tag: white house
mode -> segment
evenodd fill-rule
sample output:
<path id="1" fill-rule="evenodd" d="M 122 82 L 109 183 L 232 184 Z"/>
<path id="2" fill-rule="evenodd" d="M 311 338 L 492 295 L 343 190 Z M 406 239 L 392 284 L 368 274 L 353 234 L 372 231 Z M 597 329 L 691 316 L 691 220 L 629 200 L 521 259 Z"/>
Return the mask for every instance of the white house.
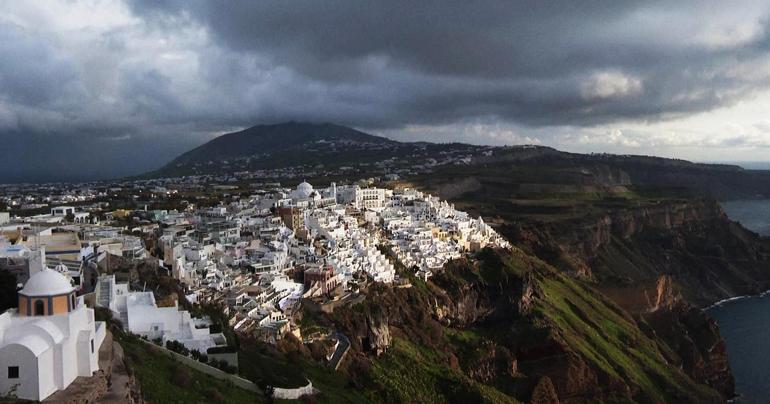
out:
<path id="1" fill-rule="evenodd" d="M 163 345 L 167 341 L 175 340 L 185 345 L 189 349 L 206 353 L 208 348 L 228 345 L 223 333 L 211 333 L 209 326 L 201 326 L 201 320 L 192 318 L 189 312 L 180 310 L 176 304 L 170 307 L 158 307 L 152 292 L 129 292 L 127 284 L 116 284 L 114 275 L 100 276 L 96 291 L 96 302 L 98 306 L 110 308 L 123 323 L 123 328 L 133 333 L 144 336 L 151 340 L 161 338 Z"/>
<path id="2" fill-rule="evenodd" d="M 89 377 L 98 369 L 98 350 L 105 337 L 106 327 L 104 323 L 94 321 L 94 311 L 86 307 L 82 297 L 76 297 L 75 289 L 64 275 L 47 268 L 33 274 L 19 293 L 19 308 L 8 310 L 0 316 L 0 395 L 12 394 L 19 398 L 31 400 L 42 400 L 59 390 L 65 389 L 79 376 Z"/>

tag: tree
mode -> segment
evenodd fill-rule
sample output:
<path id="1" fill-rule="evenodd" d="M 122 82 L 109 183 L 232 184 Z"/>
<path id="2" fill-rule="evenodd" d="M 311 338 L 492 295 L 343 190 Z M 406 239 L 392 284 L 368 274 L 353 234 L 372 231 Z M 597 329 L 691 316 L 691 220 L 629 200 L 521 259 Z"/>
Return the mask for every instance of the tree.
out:
<path id="1" fill-rule="evenodd" d="M 15 275 L 9 271 L 5 270 L 0 270 L 0 313 L 4 312 L 8 309 L 17 307 L 18 302 L 17 293 L 17 280 Z"/>

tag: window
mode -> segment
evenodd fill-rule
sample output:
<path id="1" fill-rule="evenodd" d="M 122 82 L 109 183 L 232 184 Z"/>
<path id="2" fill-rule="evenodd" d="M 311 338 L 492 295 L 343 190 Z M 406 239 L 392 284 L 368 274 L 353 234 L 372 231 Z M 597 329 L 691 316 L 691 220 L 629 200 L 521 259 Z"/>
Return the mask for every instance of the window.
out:
<path id="1" fill-rule="evenodd" d="M 36 316 L 40 316 L 45 314 L 45 305 L 43 301 L 38 299 L 35 303 L 34 308 L 34 312 Z"/>
<path id="2" fill-rule="evenodd" d="M 90 341 L 91 353 L 94 353 L 94 341 L 92 338 Z"/>
<path id="3" fill-rule="evenodd" d="M 8 369 L 8 379 L 18 379 L 19 377 L 19 367 L 17 366 L 9 366 Z"/>

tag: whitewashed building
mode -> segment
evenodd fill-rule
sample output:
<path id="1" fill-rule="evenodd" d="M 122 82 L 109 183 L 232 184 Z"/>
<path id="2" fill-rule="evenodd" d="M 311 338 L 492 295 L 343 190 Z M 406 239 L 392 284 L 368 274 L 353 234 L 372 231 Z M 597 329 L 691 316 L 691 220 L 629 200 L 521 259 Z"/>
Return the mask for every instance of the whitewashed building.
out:
<path id="1" fill-rule="evenodd" d="M 222 333 L 211 333 L 209 327 L 204 325 L 202 319 L 192 318 L 189 312 L 179 309 L 176 303 L 170 307 L 158 307 L 152 292 L 128 292 L 128 284 L 116 284 L 114 275 L 100 276 L 96 291 L 96 301 L 99 306 L 110 308 L 122 322 L 125 329 L 135 334 L 145 336 L 151 340 L 160 339 L 164 345 L 168 341 L 177 341 L 185 345 L 188 349 L 206 353 L 208 348 L 228 345 L 226 339 Z"/>
<path id="2" fill-rule="evenodd" d="M 98 351 L 104 339 L 106 331 L 105 323 L 94 321 L 94 311 L 86 307 L 82 297 L 77 297 L 74 288 L 65 276 L 51 269 L 45 269 L 32 275 L 19 294 L 19 308 L 6 311 L 0 317 L 0 395 L 10 395 L 29 400 L 42 400 L 59 390 L 65 389 L 79 376 L 91 376 L 98 368 Z"/>

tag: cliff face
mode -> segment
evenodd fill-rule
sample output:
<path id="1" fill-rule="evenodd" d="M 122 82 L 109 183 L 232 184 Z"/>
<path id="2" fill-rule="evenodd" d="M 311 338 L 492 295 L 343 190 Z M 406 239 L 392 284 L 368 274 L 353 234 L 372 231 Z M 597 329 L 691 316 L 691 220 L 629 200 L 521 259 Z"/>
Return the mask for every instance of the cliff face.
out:
<path id="1" fill-rule="evenodd" d="M 678 365 L 695 380 L 711 387 L 718 391 L 725 397 L 731 397 L 734 392 L 735 384 L 729 365 L 724 341 L 720 336 L 718 327 L 715 322 L 699 309 L 684 303 L 675 303 L 673 306 L 662 308 L 640 316 L 654 330 L 651 335 L 665 342 L 676 353 L 668 359 L 674 364 Z"/>
<path id="2" fill-rule="evenodd" d="M 561 401 L 590 397 L 612 401 L 678 401 L 719 401 L 731 397 L 735 388 L 722 338 L 715 323 L 699 309 L 724 298 L 770 290 L 770 239 L 764 239 L 728 219 L 716 201 L 700 192 L 737 196 L 764 188 L 756 175 L 736 167 L 699 165 L 681 161 L 639 157 L 570 155 L 543 148 L 514 148 L 507 154 L 496 153 L 471 167 L 448 167 L 426 179 L 415 178 L 412 185 L 448 198 L 460 208 L 481 216 L 527 255 L 541 261 L 554 271 L 524 271 L 519 279 L 509 317 L 499 317 L 499 308 L 489 296 L 499 289 L 474 287 L 463 290 L 459 298 L 479 298 L 480 306 L 491 310 L 481 322 L 495 320 L 496 328 L 515 327 L 528 342 L 513 348 L 519 372 L 531 378 L 525 390 L 532 392 L 540 376 L 549 378 L 540 389 L 546 393 L 552 385 Z M 646 357 L 662 358 L 666 375 L 655 374 L 648 366 L 638 369 L 626 364 L 647 361 L 634 355 L 643 351 Z M 650 385 L 665 387 L 672 397 L 650 389 Z M 683 391 L 696 391 L 705 394 L 696 400 Z"/>
<path id="3" fill-rule="evenodd" d="M 478 257 L 479 261 L 463 260 L 452 262 L 427 283 L 414 278 L 412 288 L 374 288 L 362 304 L 337 309 L 332 316 L 335 328 L 350 337 L 352 347 L 347 372 L 361 387 L 379 385 L 385 401 L 414 401 L 411 391 L 439 389 L 430 401 L 452 402 L 458 392 L 444 386 L 462 386 L 461 393 L 471 401 L 503 401 L 510 399 L 545 402 L 592 400 L 658 402 L 671 401 L 718 402 L 731 394 L 730 387 L 700 385 L 690 373 L 717 380 L 716 363 L 706 350 L 684 358 L 688 348 L 701 347 L 704 342 L 699 339 L 689 344 L 673 340 L 679 345 L 670 345 L 642 318 L 636 318 L 579 279 L 575 279 L 523 251 L 516 249 L 510 252 L 483 251 Z M 391 338 L 387 348 L 381 335 L 386 327 Z M 682 314 L 679 322 L 690 328 L 690 317 Z M 396 373 L 408 371 L 402 366 L 408 366 L 409 377 L 402 378 Z M 703 338 L 709 342 L 707 329 Z"/>
<path id="4" fill-rule="evenodd" d="M 503 231 L 513 240 L 534 254 L 567 272 L 586 279 L 595 285 L 597 292 L 607 296 L 642 324 L 647 336 L 665 343 L 668 348 L 663 350 L 671 364 L 681 367 L 691 378 L 720 392 L 725 397 L 730 397 L 735 387 L 729 367 L 724 342 L 715 323 L 698 308 L 732 296 L 758 293 L 770 287 L 770 242 L 730 221 L 716 202 L 703 198 L 688 201 L 670 201 L 640 208 L 627 207 L 565 223 L 528 223 L 524 225 L 506 227 Z"/>
<path id="5" fill-rule="evenodd" d="M 627 241 L 647 229 L 653 229 L 673 231 L 688 225 L 706 222 L 727 220 L 717 202 L 705 200 L 695 201 L 662 203 L 658 206 L 630 207 L 562 222 L 540 223 L 536 222 L 507 228 L 502 230 L 514 240 L 532 248 L 556 247 L 572 257 L 581 260 L 583 265 L 590 266 L 590 261 L 596 258 L 601 249 L 610 243 L 614 237 Z"/>
<path id="6" fill-rule="evenodd" d="M 600 284 L 600 289 L 617 290 L 627 287 L 633 295 L 634 303 L 629 296 L 628 304 L 621 299 L 618 303 L 628 308 L 638 306 L 639 290 L 647 290 L 663 275 L 672 283 L 680 286 L 682 294 L 688 302 L 702 306 L 733 296 L 757 293 L 770 288 L 770 243 L 728 219 L 717 202 L 705 199 L 696 199 L 689 201 L 661 202 L 658 206 L 628 207 L 566 222 L 550 223 L 533 222 L 521 225 L 506 226 L 501 230 L 516 243 L 560 268 L 586 277 Z"/>

